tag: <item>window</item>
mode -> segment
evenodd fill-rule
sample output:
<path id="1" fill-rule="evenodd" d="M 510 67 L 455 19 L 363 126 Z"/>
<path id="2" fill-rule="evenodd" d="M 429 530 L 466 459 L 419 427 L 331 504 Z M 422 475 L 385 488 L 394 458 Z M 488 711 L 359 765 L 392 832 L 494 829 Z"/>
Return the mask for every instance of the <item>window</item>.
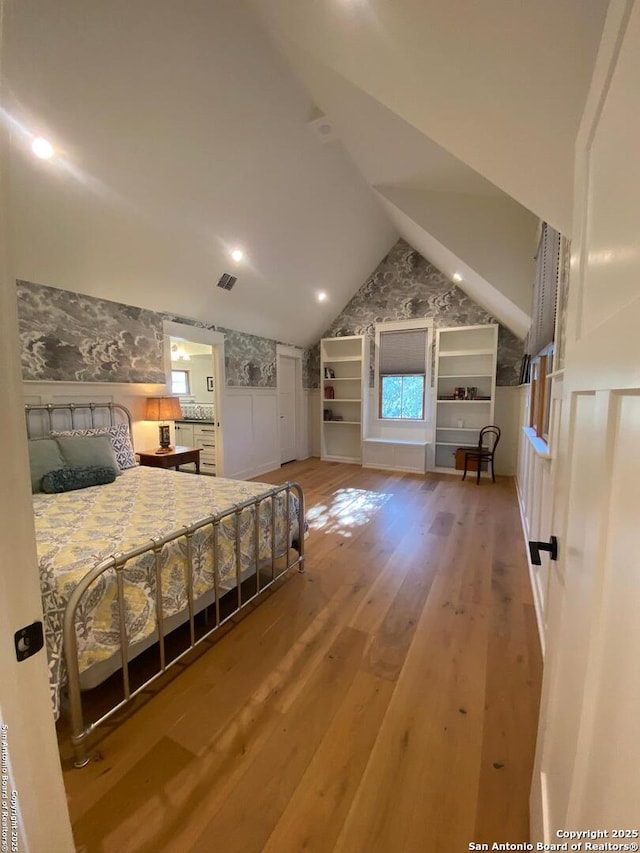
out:
<path id="1" fill-rule="evenodd" d="M 542 355 L 533 359 L 531 363 L 531 378 L 529 426 L 534 429 L 537 436 L 548 442 L 550 421 L 551 401 L 551 372 L 553 356 L 553 346 L 548 346 Z"/>
<path id="2" fill-rule="evenodd" d="M 376 327 L 376 365 L 378 396 L 378 415 L 381 420 L 408 420 L 421 421 L 425 420 L 425 399 L 427 368 L 428 321 L 402 321 L 404 322 L 381 324 Z"/>
<path id="3" fill-rule="evenodd" d="M 173 394 L 184 395 L 188 395 L 190 391 L 189 371 L 185 370 L 171 370 L 171 390 Z"/>
<path id="4" fill-rule="evenodd" d="M 381 392 L 380 396 L 381 418 L 422 420 L 424 412 L 424 375 L 405 376 L 401 375 L 388 375 L 381 377 Z"/>

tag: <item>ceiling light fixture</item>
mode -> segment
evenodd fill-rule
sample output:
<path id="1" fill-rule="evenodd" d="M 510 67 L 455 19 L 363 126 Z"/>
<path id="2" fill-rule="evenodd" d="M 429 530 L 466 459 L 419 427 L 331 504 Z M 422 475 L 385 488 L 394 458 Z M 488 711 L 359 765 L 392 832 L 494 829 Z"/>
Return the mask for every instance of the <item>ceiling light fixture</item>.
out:
<path id="1" fill-rule="evenodd" d="M 325 291 L 321 291 L 317 293 L 317 298 L 319 302 L 323 302 L 327 300 L 328 297 L 326 292 Z"/>
<path id="2" fill-rule="evenodd" d="M 39 159 L 48 160 L 52 158 L 54 154 L 54 150 L 52 145 L 47 140 L 42 137 L 38 137 L 33 140 L 31 147 L 32 151 Z"/>
<path id="3" fill-rule="evenodd" d="M 456 272 L 457 273 L 454 273 L 452 277 L 454 282 L 461 282 L 463 279 L 462 275 Z"/>
<path id="4" fill-rule="evenodd" d="M 231 257 L 234 262 L 238 263 L 242 261 L 244 254 L 242 250 L 238 248 L 231 251 Z"/>

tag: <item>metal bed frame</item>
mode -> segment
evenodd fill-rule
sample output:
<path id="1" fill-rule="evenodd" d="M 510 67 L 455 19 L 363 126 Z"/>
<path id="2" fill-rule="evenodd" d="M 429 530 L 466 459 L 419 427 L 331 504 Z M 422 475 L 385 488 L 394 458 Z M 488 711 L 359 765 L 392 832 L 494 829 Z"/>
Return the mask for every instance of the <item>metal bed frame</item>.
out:
<path id="1" fill-rule="evenodd" d="M 299 483 L 291 481 L 219 513 L 202 518 L 190 525 L 132 550 L 114 554 L 91 569 L 73 591 L 65 610 L 63 629 L 63 643 L 67 674 L 67 689 L 70 709 L 71 741 L 74 752 L 74 765 L 79 768 L 91 761 L 85 743 L 92 732 L 121 709 L 152 683 L 271 587 L 292 568 L 297 566 L 300 573 L 304 573 L 304 493 Z M 82 703 L 75 623 L 77 609 L 86 592 L 97 579 L 109 570 L 115 570 L 116 576 L 122 674 L 124 698 L 96 720 L 85 724 Z M 156 584 L 156 625 L 159 649 L 160 669 L 133 691 L 130 685 L 129 643 L 126 629 L 124 583 L 124 574 L 128 561 L 150 551 L 154 553 Z M 188 601 L 189 646 L 170 661 L 166 662 L 165 641 L 170 631 L 166 631 L 162 603 L 161 551 L 164 545 L 184 538 L 186 545 L 186 582 Z M 209 525 L 212 530 L 215 608 L 215 624 L 196 639 L 194 621 L 196 613 L 193 592 L 193 567 L 192 540 L 195 533 Z M 220 582 L 218 562 L 220 524 L 230 517 L 235 517 L 235 538 L 236 600 L 234 609 L 222 618 L 220 610 Z M 53 432 L 53 414 L 55 410 L 65 410 L 70 413 L 71 428 L 75 428 L 77 411 L 89 410 L 91 427 L 107 426 L 95 422 L 95 410 L 106 409 L 109 413 L 109 426 L 117 423 L 116 414 L 125 418 L 131 432 L 132 414 L 122 405 L 111 403 L 70 404 L 26 405 L 27 434 L 31 439 L 30 414 L 35 411 L 47 412 L 49 432 Z M 244 599 L 242 588 L 240 543 L 240 515 L 249 508 L 254 508 L 255 591 Z M 262 583 L 259 553 L 259 516 L 261 504 L 271 501 L 271 553 L 270 576 Z M 276 498 L 284 494 L 286 504 L 286 543 L 283 555 L 276 554 L 275 520 Z M 291 517 L 291 491 L 298 497 L 297 517 L 298 538 L 290 543 Z M 277 567 L 275 562 L 284 556 L 285 566 Z"/>

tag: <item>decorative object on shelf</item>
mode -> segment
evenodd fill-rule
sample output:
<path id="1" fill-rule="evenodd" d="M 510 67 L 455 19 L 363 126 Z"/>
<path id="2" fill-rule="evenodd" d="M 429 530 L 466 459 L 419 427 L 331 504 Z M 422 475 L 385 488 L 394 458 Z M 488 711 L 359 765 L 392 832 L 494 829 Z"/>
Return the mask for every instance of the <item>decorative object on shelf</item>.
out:
<path id="1" fill-rule="evenodd" d="M 335 399 L 335 392 L 333 387 L 331 386 L 325 386 L 324 393 L 324 398 L 327 399 Z"/>
<path id="2" fill-rule="evenodd" d="M 332 420 L 337 422 L 345 420 L 343 415 L 335 414 L 334 414 L 333 413 Z"/>
<path id="3" fill-rule="evenodd" d="M 465 421 L 463 421 L 465 420 L 460 418 L 458 419 L 457 420 L 457 427 L 460 429 L 464 428 Z"/>
<path id="4" fill-rule="evenodd" d="M 146 406 L 145 419 L 151 421 L 160 421 L 159 430 L 159 442 L 160 446 L 156 452 L 159 453 L 170 453 L 173 449 L 170 443 L 170 426 L 166 421 L 182 419 L 182 413 L 180 403 L 177 397 L 152 397 L 147 399 Z"/>
<path id="5" fill-rule="evenodd" d="M 466 393 L 466 389 L 463 387 L 455 387 L 452 399 L 457 400 L 464 400 Z"/>
<path id="6" fill-rule="evenodd" d="M 214 381 L 213 376 L 207 376 L 206 379 L 206 383 L 207 391 L 209 392 L 213 392 L 214 390 Z"/>
<path id="7" fill-rule="evenodd" d="M 331 409 L 324 409 L 323 412 L 323 417 L 324 421 L 331 421 L 333 418 L 333 414 Z"/>
<path id="8" fill-rule="evenodd" d="M 333 369 L 325 366 L 324 371 L 324 378 L 327 379 L 335 379 L 335 373 Z"/>
<path id="9" fill-rule="evenodd" d="M 466 388 L 465 399 L 468 400 L 477 400 L 477 387 L 471 386 Z"/>

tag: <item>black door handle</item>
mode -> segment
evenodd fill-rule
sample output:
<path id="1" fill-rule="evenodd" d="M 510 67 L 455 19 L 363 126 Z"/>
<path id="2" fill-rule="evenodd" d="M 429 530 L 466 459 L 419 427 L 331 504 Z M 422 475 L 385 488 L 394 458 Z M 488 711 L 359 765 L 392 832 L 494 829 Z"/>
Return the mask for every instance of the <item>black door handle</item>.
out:
<path id="1" fill-rule="evenodd" d="M 558 557 L 558 542 L 556 536 L 551 536 L 548 543 L 536 541 L 529 541 L 529 547 L 531 562 L 534 565 L 540 566 L 541 564 L 540 551 L 546 551 L 550 552 L 550 559 L 556 561 Z"/>

